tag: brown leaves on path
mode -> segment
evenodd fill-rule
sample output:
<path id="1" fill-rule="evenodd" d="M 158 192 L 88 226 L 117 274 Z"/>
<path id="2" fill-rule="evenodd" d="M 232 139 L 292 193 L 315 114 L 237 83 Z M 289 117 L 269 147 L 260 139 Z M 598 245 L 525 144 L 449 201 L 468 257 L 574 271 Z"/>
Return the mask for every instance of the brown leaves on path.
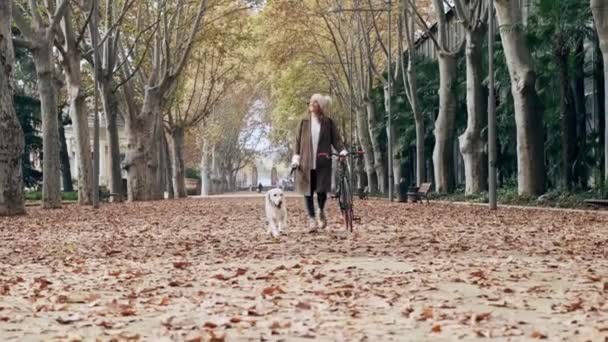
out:
<path id="1" fill-rule="evenodd" d="M 412 336 L 413 341 L 454 336 L 464 339 L 523 338 L 573 340 L 577 330 L 581 336 L 607 337 L 606 323 L 608 283 L 607 214 L 509 209 L 489 213 L 485 208 L 434 203 L 427 205 L 400 204 L 374 200 L 355 202 L 355 210 L 363 220 L 355 226 L 357 235 L 343 231 L 335 202 L 328 202 L 330 226 L 320 234 L 307 234 L 300 201 L 289 199 L 290 224 L 285 236 L 273 242 L 264 232 L 263 200 L 238 199 L 193 199 L 103 206 L 98 210 L 74 206 L 48 212 L 31 208 L 28 216 L 0 220 L 0 325 L 0 340 L 18 340 L 39 335 L 48 340 L 78 336 L 83 340 L 142 340 L 207 341 L 316 339 L 323 340 L 387 340 L 396 336 Z"/>

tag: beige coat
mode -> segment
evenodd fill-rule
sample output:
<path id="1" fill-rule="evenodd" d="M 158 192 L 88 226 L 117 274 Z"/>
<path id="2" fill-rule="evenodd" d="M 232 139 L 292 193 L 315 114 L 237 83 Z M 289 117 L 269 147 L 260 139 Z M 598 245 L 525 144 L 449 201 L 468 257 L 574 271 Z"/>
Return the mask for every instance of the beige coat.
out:
<path id="1" fill-rule="evenodd" d="M 295 182 L 297 192 L 305 196 L 311 196 L 310 176 L 312 165 L 312 146 L 310 117 L 308 113 L 306 118 L 301 121 L 296 134 L 295 152 L 300 156 L 300 166 L 296 173 Z M 321 119 L 321 127 L 319 135 L 319 140 L 317 149 L 317 153 L 332 153 L 332 145 L 338 152 L 344 149 L 341 137 L 332 119 L 326 116 Z M 317 157 L 316 163 L 317 185 L 314 191 L 322 193 L 327 193 L 331 191 L 332 161 L 326 157 Z"/>

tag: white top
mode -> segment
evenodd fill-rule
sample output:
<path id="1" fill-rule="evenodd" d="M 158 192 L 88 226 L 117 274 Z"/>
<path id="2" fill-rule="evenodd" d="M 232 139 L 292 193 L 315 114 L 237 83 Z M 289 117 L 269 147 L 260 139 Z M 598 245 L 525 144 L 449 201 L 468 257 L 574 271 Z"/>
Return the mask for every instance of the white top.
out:
<path id="1" fill-rule="evenodd" d="M 313 151 L 312 152 L 312 170 L 316 170 L 316 165 L 318 146 L 320 134 L 321 126 L 321 122 L 316 116 L 311 114 L 310 126 L 311 138 L 311 143 Z M 294 154 L 292 158 L 292 164 L 299 165 L 300 161 L 300 155 Z M 340 154 L 345 156 L 349 154 L 346 149 L 343 149 Z"/>
<path id="2" fill-rule="evenodd" d="M 319 139 L 321 127 L 321 123 L 317 116 L 313 114 L 310 121 L 311 125 L 311 130 L 312 152 L 312 170 L 316 170 L 316 163 L 317 157 L 316 159 L 317 154 Z"/>

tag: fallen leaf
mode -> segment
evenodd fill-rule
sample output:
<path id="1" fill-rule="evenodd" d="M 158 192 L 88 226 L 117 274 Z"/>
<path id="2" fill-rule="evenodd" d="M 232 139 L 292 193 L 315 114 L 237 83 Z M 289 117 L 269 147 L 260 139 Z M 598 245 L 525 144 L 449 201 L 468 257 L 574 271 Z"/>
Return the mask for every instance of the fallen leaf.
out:
<path id="1" fill-rule="evenodd" d="M 185 269 L 191 266 L 192 264 L 191 262 L 181 261 L 175 261 L 177 262 L 173 262 L 173 266 L 178 269 Z"/>
<path id="2" fill-rule="evenodd" d="M 474 313 L 471 317 L 471 323 L 474 324 L 481 322 L 481 321 L 489 319 L 492 313 L 488 312 L 487 313 L 475 314 Z"/>
<path id="3" fill-rule="evenodd" d="M 482 279 L 486 279 L 486 273 L 484 271 L 480 270 L 472 272 L 471 271 L 470 276 L 473 277 Z"/>
<path id="4" fill-rule="evenodd" d="M 136 341 L 140 340 L 140 335 L 136 333 L 132 332 L 124 331 L 119 334 L 119 336 L 123 339 L 129 341 Z"/>
<path id="5" fill-rule="evenodd" d="M 186 342 L 202 342 L 204 341 L 203 338 L 200 333 L 194 332 L 192 332 L 186 336 L 185 339 Z"/>
<path id="6" fill-rule="evenodd" d="M 425 307 L 421 313 L 418 319 L 420 321 L 425 321 L 429 319 L 432 319 L 434 315 L 433 310 L 431 307 Z"/>
<path id="7" fill-rule="evenodd" d="M 95 323 L 96 325 L 102 327 L 106 329 L 110 329 L 113 328 L 114 324 L 111 322 L 104 320 L 102 320 Z"/>
<path id="8" fill-rule="evenodd" d="M 205 322 L 203 325 L 204 328 L 214 329 L 218 327 L 219 326 L 215 323 L 211 322 Z"/>
<path id="9" fill-rule="evenodd" d="M 8 284 L 2 284 L 4 285 L 0 286 L 0 295 L 5 295 L 9 294 L 10 290 L 10 288 Z"/>
<path id="10" fill-rule="evenodd" d="M 220 332 L 210 331 L 209 334 L 209 342 L 224 342 L 226 338 L 226 334 L 224 332 Z"/>
<path id="11" fill-rule="evenodd" d="M 162 298 L 159 304 L 159 305 L 164 306 L 169 305 L 170 301 L 168 297 L 166 296 Z"/>
<path id="12" fill-rule="evenodd" d="M 408 319 L 415 310 L 414 309 L 410 307 L 407 307 L 400 313 Z"/>
<path id="13" fill-rule="evenodd" d="M 122 273 L 120 270 L 115 270 L 117 271 L 111 271 L 108 273 L 110 276 L 117 277 Z"/>
<path id="14" fill-rule="evenodd" d="M 56 320 L 58 323 L 63 324 L 69 324 L 83 320 L 82 319 L 79 314 L 74 313 L 70 313 L 66 315 L 60 315 Z"/>
<path id="15" fill-rule="evenodd" d="M 301 302 L 299 302 L 296 306 L 296 308 L 303 310 L 309 310 L 311 309 L 311 305 L 307 303 Z"/>
<path id="16" fill-rule="evenodd" d="M 225 281 L 231 279 L 230 277 L 226 277 L 225 275 L 221 274 L 217 274 L 212 277 L 213 278 L 219 280 Z"/>
<path id="17" fill-rule="evenodd" d="M 475 332 L 477 337 L 481 337 L 488 338 L 492 337 L 492 335 L 490 331 L 488 330 L 484 330 L 476 329 Z"/>
<path id="18" fill-rule="evenodd" d="M 136 315 L 136 311 L 135 308 L 129 305 L 120 305 L 119 307 L 119 311 L 122 316 L 134 316 Z"/>
<path id="19" fill-rule="evenodd" d="M 316 273 L 318 274 L 315 274 L 313 278 L 316 280 L 319 280 L 325 277 L 325 275 L 321 273 Z"/>
<path id="20" fill-rule="evenodd" d="M 48 286 L 52 284 L 53 283 L 49 281 L 45 278 L 43 277 L 36 277 L 38 278 L 34 278 L 34 283 L 38 284 L 39 287 L 38 288 L 39 290 L 43 290 L 47 288 Z"/>
<path id="21" fill-rule="evenodd" d="M 263 289 L 262 294 L 264 297 L 273 296 L 277 293 L 285 293 L 280 287 L 276 286 L 271 286 Z"/>
<path id="22" fill-rule="evenodd" d="M 530 337 L 537 339 L 547 339 L 548 336 L 547 335 L 542 333 L 537 330 L 535 330 L 531 333 Z"/>

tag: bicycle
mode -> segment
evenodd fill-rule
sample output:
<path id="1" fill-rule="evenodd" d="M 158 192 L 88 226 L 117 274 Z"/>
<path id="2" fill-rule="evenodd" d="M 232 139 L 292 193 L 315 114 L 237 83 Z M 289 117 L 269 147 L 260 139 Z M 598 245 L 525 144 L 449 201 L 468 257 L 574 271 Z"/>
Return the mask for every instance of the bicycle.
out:
<path id="1" fill-rule="evenodd" d="M 341 213 L 347 230 L 351 232 L 353 231 L 353 221 L 357 221 L 360 222 L 360 218 L 354 218 L 353 199 L 353 193 L 351 179 L 351 173 L 347 162 L 348 156 L 356 156 L 360 157 L 364 152 L 359 151 L 357 152 L 351 152 L 346 155 L 337 154 L 335 153 L 319 153 L 318 157 L 326 157 L 330 159 L 334 158 L 338 160 L 338 173 L 339 179 L 338 181 L 336 195 L 338 199 Z"/>

